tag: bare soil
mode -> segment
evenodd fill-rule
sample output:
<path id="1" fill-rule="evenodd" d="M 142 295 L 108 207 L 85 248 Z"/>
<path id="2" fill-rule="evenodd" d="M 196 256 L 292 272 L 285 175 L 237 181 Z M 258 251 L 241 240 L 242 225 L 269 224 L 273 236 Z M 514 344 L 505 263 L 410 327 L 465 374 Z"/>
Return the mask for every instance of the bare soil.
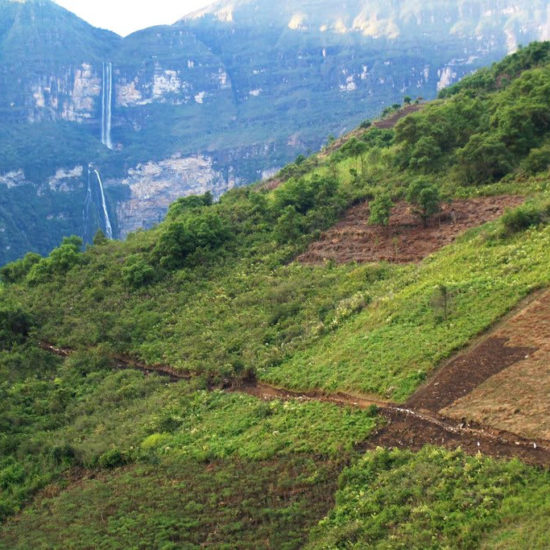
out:
<path id="1" fill-rule="evenodd" d="M 320 240 L 312 243 L 306 252 L 297 258 L 303 264 L 320 265 L 327 261 L 333 261 L 337 263 L 385 261 L 399 263 L 418 262 L 430 254 L 454 241 L 464 231 L 500 217 L 507 208 L 518 206 L 525 200 L 522 196 L 504 196 L 476 198 L 465 200 L 456 200 L 450 205 L 444 205 L 440 214 L 434 217 L 426 227 L 414 216 L 407 202 L 400 202 L 393 208 L 388 228 L 368 225 L 370 212 L 367 202 L 352 207 L 341 221 L 321 235 Z"/>
<path id="2" fill-rule="evenodd" d="M 376 447 L 405 448 L 416 451 L 428 444 L 453 450 L 459 447 L 465 452 L 472 455 L 479 453 L 498 459 L 505 459 L 516 458 L 528 464 L 550 468 L 550 442 L 529 440 L 511 433 L 479 427 L 473 427 L 462 423 L 454 424 L 447 419 L 443 419 L 439 422 L 419 416 L 391 410 L 380 410 L 387 423 L 377 432 L 369 437 L 362 446 L 363 449 L 375 449 Z"/>
<path id="3" fill-rule="evenodd" d="M 504 338 L 490 337 L 468 352 L 457 357 L 444 368 L 440 369 L 432 379 L 415 393 L 407 402 L 408 407 L 419 410 L 426 410 L 437 412 L 468 394 L 491 377 L 534 352 L 537 348 L 527 347 L 514 347 L 506 345 L 508 339 Z"/>
<path id="4" fill-rule="evenodd" d="M 541 437 L 550 440 L 550 292 L 544 292 L 520 311 L 495 330 L 493 337 L 507 341 L 507 349 L 515 349 L 518 345 L 531 349 L 518 361 L 513 363 L 479 385 L 471 392 L 442 409 L 443 414 L 456 418 L 465 418 L 531 437 Z"/>

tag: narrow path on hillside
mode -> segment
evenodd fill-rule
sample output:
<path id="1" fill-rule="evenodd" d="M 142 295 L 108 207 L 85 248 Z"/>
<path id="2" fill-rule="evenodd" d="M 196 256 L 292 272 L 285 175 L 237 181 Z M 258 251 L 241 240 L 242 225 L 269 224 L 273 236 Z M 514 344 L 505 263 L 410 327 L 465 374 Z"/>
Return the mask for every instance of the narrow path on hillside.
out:
<path id="1" fill-rule="evenodd" d="M 370 450 L 379 446 L 405 448 L 417 450 L 428 444 L 453 449 L 459 447 L 471 454 L 481 453 L 496 458 L 517 458 L 528 464 L 550 467 L 550 441 L 525 438 L 519 435 L 463 420 L 458 421 L 441 415 L 437 411 L 473 389 L 493 374 L 522 359 L 532 348 L 507 348 L 504 341 L 489 335 L 466 354 L 460 354 L 437 372 L 435 376 L 412 396 L 404 406 L 370 397 L 338 392 L 332 394 L 320 391 L 299 392 L 276 387 L 260 381 L 251 381 L 237 387 L 229 387 L 226 391 L 243 393 L 265 400 L 292 400 L 317 401 L 366 410 L 374 407 L 385 420 L 385 424 L 358 447 Z M 148 375 L 154 373 L 168 377 L 173 382 L 190 379 L 192 374 L 164 365 L 152 366 L 125 356 L 118 355 L 112 358 L 117 368 L 139 370 Z M 68 357 L 74 351 L 41 342 L 41 348 L 62 357 Z M 477 362 L 465 361 L 463 357 L 470 357 L 477 351 Z"/>

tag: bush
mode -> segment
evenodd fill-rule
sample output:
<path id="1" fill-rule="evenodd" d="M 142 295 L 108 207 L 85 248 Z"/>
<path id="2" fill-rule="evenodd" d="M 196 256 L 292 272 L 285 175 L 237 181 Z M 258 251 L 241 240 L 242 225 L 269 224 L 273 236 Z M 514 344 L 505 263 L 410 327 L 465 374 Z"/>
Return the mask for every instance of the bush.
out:
<path id="1" fill-rule="evenodd" d="M 59 247 L 53 250 L 47 258 L 42 258 L 38 263 L 34 263 L 28 274 L 27 280 L 31 284 L 38 284 L 46 281 L 50 279 L 55 275 L 62 275 L 66 273 L 73 267 L 82 263 L 83 259 L 82 248 L 83 243 L 82 238 L 75 236 L 65 237 Z"/>
<path id="2" fill-rule="evenodd" d="M 440 208 L 441 198 L 438 190 L 435 186 L 424 180 L 419 179 L 412 182 L 407 190 L 407 201 L 411 203 L 414 207 L 414 213 L 419 216 L 425 227 L 430 217 L 439 212 Z"/>
<path id="3" fill-rule="evenodd" d="M 113 468 L 121 466 L 126 463 L 126 459 L 124 455 L 118 449 L 112 449 L 107 451 L 100 456 L 98 460 L 98 465 L 102 468 Z"/>
<path id="4" fill-rule="evenodd" d="M 33 266 L 41 261 L 43 259 L 39 254 L 30 252 L 25 255 L 22 259 L 15 261 L 4 266 L 0 270 L 0 278 L 5 283 L 14 283 L 23 281 Z"/>
<path id="5" fill-rule="evenodd" d="M 17 344 L 23 343 L 26 339 L 32 326 L 32 321 L 30 315 L 24 311 L 16 307 L 4 307 L 0 309 L 0 347 L 7 348 Z"/>
<path id="6" fill-rule="evenodd" d="M 526 172 L 530 174 L 534 174 L 548 171 L 550 167 L 550 145 L 545 145 L 545 146 L 531 150 L 527 158 L 525 158 L 521 164 L 521 168 Z"/>
<path id="7" fill-rule="evenodd" d="M 387 226 L 389 223 L 390 215 L 393 204 L 390 196 L 386 193 L 380 193 L 370 205 L 370 212 L 369 223 L 376 225 Z"/>
<path id="8" fill-rule="evenodd" d="M 190 212 L 180 221 L 170 223 L 165 227 L 153 252 L 153 257 L 165 268 L 171 270 L 183 267 L 189 256 L 199 249 L 208 250 L 216 249 L 229 238 L 229 231 L 224 221 L 215 211 L 207 210 L 196 214 Z M 141 265 L 146 272 L 145 266 Z"/>
<path id="9" fill-rule="evenodd" d="M 207 206 L 211 206 L 213 203 L 213 198 L 212 193 L 208 192 L 204 194 L 196 196 L 194 195 L 181 198 L 175 201 L 170 207 L 166 219 L 173 220 L 181 216 L 188 211 Z"/>
<path id="10" fill-rule="evenodd" d="M 138 254 L 135 254 L 128 257 L 122 270 L 122 277 L 127 285 L 133 288 L 138 288 L 149 284 L 154 280 L 155 274 L 154 268 L 149 264 L 148 264 L 142 256 Z"/>
<path id="11" fill-rule="evenodd" d="M 547 222 L 550 215 L 550 203 L 546 203 L 542 205 L 538 205 L 529 203 L 512 210 L 510 209 L 506 211 L 501 220 L 503 225 L 503 232 L 505 236 L 520 232 L 531 227 Z"/>

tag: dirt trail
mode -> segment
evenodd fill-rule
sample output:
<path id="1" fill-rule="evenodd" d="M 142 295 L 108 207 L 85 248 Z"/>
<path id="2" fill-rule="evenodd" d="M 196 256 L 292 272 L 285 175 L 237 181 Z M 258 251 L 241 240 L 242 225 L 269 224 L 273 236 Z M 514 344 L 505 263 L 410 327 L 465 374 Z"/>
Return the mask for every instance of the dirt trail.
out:
<path id="1" fill-rule="evenodd" d="M 278 388 L 261 382 L 243 387 L 236 390 L 266 400 L 278 399 L 285 400 L 295 399 L 307 401 L 319 401 L 366 410 L 374 406 L 385 419 L 387 423 L 359 447 L 366 449 L 372 449 L 381 446 L 408 448 L 416 451 L 428 444 L 454 449 L 460 446 L 464 451 L 470 454 L 482 453 L 495 458 L 517 458 L 529 464 L 550 467 L 550 441 L 527 439 L 512 433 L 466 422 L 453 420 L 433 412 L 419 411 L 412 408 L 365 397 L 356 396 L 344 393 L 328 394 L 321 392 L 296 392 Z"/>
<path id="2" fill-rule="evenodd" d="M 276 387 L 260 381 L 252 381 L 231 387 L 227 391 L 244 393 L 265 400 L 292 400 L 317 401 L 366 410 L 375 407 L 387 422 L 359 447 L 366 449 L 382 446 L 408 448 L 416 450 L 428 444 L 453 449 L 460 447 L 466 452 L 473 454 L 480 452 L 495 458 L 517 458 L 529 464 L 550 467 L 550 441 L 543 439 L 528 439 L 514 433 L 498 429 L 482 424 L 445 416 L 438 411 L 474 390 L 486 380 L 533 353 L 536 348 L 505 345 L 508 339 L 489 336 L 445 364 L 428 383 L 422 387 L 403 405 L 392 403 L 369 396 L 356 395 L 340 392 L 332 394 L 320 391 L 299 392 Z M 172 382 L 191 378 L 192 373 L 180 371 L 165 365 L 150 366 L 132 358 L 119 355 L 113 358 L 116 368 L 136 369 L 148 374 L 155 373 L 169 377 Z M 68 357 L 73 351 L 41 342 L 41 348 L 62 357 Z M 517 309 L 525 310 L 534 299 L 531 295 Z M 498 331 L 503 331 L 506 321 L 498 324 Z M 511 318 L 516 319 L 518 314 Z"/>

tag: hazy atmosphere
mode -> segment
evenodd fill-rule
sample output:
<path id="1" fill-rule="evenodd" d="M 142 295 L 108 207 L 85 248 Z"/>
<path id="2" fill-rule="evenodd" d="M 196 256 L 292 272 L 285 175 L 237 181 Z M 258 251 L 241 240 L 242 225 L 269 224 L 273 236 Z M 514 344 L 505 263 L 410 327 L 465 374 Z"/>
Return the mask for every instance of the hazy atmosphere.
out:
<path id="1" fill-rule="evenodd" d="M 183 1 L 163 0 L 137 2 L 130 0 L 56 0 L 56 3 L 71 11 L 94 26 L 111 30 L 123 36 L 127 35 L 133 32 L 150 26 L 164 24 L 171 24 L 191 12 L 210 4 L 212 0 L 187 0 Z"/>

